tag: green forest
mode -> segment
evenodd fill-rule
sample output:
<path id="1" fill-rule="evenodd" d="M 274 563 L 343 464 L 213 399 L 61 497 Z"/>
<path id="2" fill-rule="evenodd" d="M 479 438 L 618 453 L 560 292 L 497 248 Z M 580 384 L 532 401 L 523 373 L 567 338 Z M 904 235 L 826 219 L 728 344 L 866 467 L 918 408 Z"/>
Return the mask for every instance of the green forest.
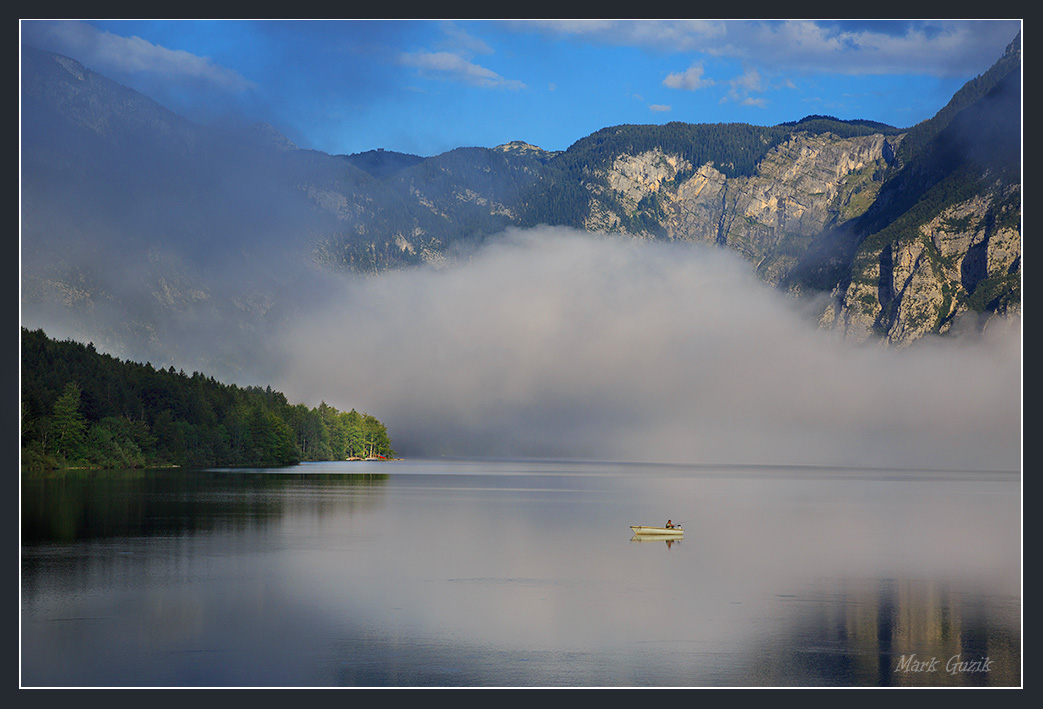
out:
<path id="1" fill-rule="evenodd" d="M 385 426 L 372 415 L 340 411 L 324 402 L 313 409 L 301 404 L 291 405 L 283 394 L 267 387 L 227 385 L 199 372 L 187 373 L 123 360 L 98 352 L 93 345 L 49 338 L 42 330 L 21 329 L 21 462 L 23 471 L 32 472 L 78 468 L 226 467 L 288 466 L 304 461 L 391 458 L 395 455 Z"/>

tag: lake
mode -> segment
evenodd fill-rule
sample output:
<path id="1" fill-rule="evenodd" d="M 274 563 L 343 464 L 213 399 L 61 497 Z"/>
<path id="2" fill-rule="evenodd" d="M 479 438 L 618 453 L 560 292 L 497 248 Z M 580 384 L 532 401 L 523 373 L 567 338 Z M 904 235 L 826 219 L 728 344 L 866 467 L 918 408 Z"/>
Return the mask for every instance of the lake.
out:
<path id="1" fill-rule="evenodd" d="M 411 460 L 407 461 L 312 463 L 275 470 L 154 470 L 22 479 L 21 687 L 515 687 L 1016 686 L 1022 685 L 1021 482 L 1019 473 L 661 465 L 539 460 Z M 669 517 L 684 524 L 683 540 L 637 541 L 629 525 L 663 525 Z"/>

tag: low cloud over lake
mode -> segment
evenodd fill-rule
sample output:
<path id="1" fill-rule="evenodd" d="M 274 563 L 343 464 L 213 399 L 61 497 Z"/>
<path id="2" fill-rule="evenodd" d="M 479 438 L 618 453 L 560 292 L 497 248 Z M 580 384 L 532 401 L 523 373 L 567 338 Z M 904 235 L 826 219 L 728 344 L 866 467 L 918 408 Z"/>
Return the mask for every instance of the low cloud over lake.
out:
<path id="1" fill-rule="evenodd" d="M 346 281 L 341 292 L 295 320 L 280 339 L 283 369 L 274 382 L 290 399 L 367 411 L 386 423 L 402 455 L 580 456 L 598 459 L 709 463 L 806 464 L 1014 470 L 1020 467 L 1020 326 L 996 327 L 980 339 L 927 338 L 903 350 L 847 343 L 815 326 L 815 309 L 762 284 L 735 254 L 694 244 L 649 242 L 550 228 L 509 233 L 447 268 L 399 271 Z"/>

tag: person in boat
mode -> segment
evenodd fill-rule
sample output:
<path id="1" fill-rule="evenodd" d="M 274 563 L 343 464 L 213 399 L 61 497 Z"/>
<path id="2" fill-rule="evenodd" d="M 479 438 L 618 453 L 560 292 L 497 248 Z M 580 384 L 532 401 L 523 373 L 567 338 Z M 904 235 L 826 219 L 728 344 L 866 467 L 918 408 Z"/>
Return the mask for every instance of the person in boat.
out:
<path id="1" fill-rule="evenodd" d="M 666 522 L 665 528 L 670 529 L 672 529 L 680 525 L 675 525 L 673 524 L 671 519 L 668 519 L 667 524 Z"/>

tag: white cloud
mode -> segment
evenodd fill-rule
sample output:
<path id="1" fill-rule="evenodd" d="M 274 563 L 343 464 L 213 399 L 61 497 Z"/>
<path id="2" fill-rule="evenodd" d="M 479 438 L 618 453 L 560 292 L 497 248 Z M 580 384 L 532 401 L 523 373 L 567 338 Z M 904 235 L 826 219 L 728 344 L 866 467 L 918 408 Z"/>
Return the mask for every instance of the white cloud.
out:
<path id="1" fill-rule="evenodd" d="M 564 455 L 602 459 L 713 462 L 838 464 L 1017 469 L 1020 449 L 1020 350 L 1018 332 L 971 346 L 954 339 L 896 350 L 848 345 L 821 329 L 794 301 L 757 281 L 749 264 L 730 253 L 693 244 L 647 242 L 557 229 L 514 231 L 448 269 L 395 272 L 351 283 L 325 307 L 310 308 L 281 339 L 291 366 L 276 380 L 291 399 L 367 410 L 389 426 L 398 451 L 406 455 Z"/>
<path id="2" fill-rule="evenodd" d="M 457 81 L 484 88 L 505 88 L 515 90 L 525 88 L 525 84 L 520 81 L 507 79 L 489 69 L 473 63 L 461 56 L 451 52 L 439 52 L 419 51 L 399 55 L 399 62 L 403 65 L 415 68 L 426 76 L 446 80 Z"/>
<path id="3" fill-rule="evenodd" d="M 900 32 L 884 32 L 877 29 L 839 23 L 829 25 L 806 22 L 767 24 L 759 27 L 749 43 L 763 59 L 776 55 L 785 66 L 795 70 L 852 74 L 905 74 L 918 73 L 949 77 L 984 71 L 999 58 L 1000 51 L 1013 39 L 1018 27 L 1011 24 L 986 21 L 939 21 L 894 25 L 906 28 Z"/>
<path id="4" fill-rule="evenodd" d="M 759 71 L 755 68 L 748 67 L 745 72 L 729 81 L 730 88 L 726 96 L 721 98 L 721 102 L 731 101 L 741 105 L 763 107 L 767 105 L 767 99 L 760 96 L 751 96 L 751 94 L 761 94 L 770 88 L 765 81 Z"/>
<path id="5" fill-rule="evenodd" d="M 727 32 L 724 22 L 712 20 L 533 20 L 512 23 L 522 29 L 533 29 L 550 34 L 567 36 L 597 43 L 663 49 L 674 51 L 697 51 L 708 42 L 722 38 Z"/>
<path id="6" fill-rule="evenodd" d="M 731 80 L 730 83 L 736 90 L 747 91 L 760 92 L 765 90 L 765 85 L 759 71 L 753 68 L 746 70 L 743 74 Z"/>
<path id="7" fill-rule="evenodd" d="M 688 52 L 752 62 L 777 71 L 852 74 L 922 74 L 943 77 L 974 75 L 989 68 L 1020 29 L 1020 20 L 829 21 L 798 20 L 786 21 L 706 20 L 663 21 L 659 20 L 545 20 L 514 23 L 518 27 L 589 42 L 619 46 L 633 46 L 655 51 Z"/>
<path id="8" fill-rule="evenodd" d="M 689 90 L 694 90 L 711 86 L 715 84 L 713 79 L 704 78 L 704 68 L 701 63 L 696 63 L 691 65 L 688 69 L 680 73 L 670 73 L 663 81 L 663 85 L 669 88 Z"/>
<path id="9" fill-rule="evenodd" d="M 472 53 L 488 55 L 493 53 L 493 49 L 483 40 L 474 36 L 454 22 L 443 22 L 442 29 L 446 35 L 446 39 L 438 44 L 442 49 L 460 54 L 468 54 Z"/>
<path id="10" fill-rule="evenodd" d="M 668 112 L 672 110 L 672 107 L 669 105 L 655 104 L 651 104 L 649 107 L 650 110 L 654 112 Z"/>
<path id="11" fill-rule="evenodd" d="M 173 50 L 154 44 L 136 36 L 126 37 L 100 30 L 84 22 L 59 21 L 23 24 L 23 37 L 35 46 L 76 57 L 89 68 L 105 73 L 161 76 L 166 79 L 173 78 L 207 84 L 219 89 L 237 92 L 253 88 L 253 84 L 235 71 L 214 63 L 210 58 L 199 56 L 183 50 Z"/>

